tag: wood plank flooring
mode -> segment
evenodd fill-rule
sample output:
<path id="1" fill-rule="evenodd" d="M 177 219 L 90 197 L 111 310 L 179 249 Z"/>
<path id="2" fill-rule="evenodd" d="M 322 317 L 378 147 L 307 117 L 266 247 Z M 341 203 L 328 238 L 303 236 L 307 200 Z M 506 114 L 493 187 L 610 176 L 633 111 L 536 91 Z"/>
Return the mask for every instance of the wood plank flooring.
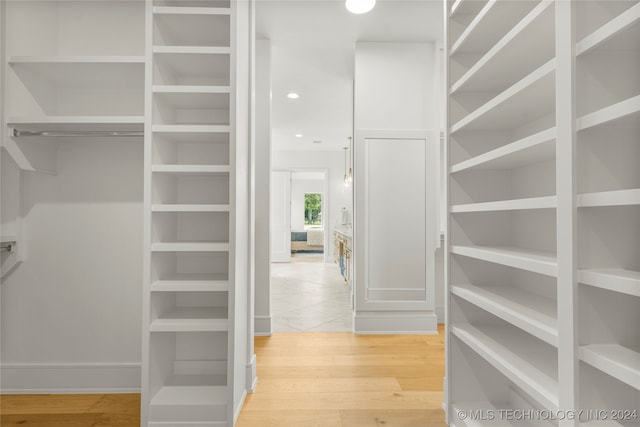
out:
<path id="1" fill-rule="evenodd" d="M 444 414 L 441 408 L 444 370 L 444 337 L 441 329 L 438 335 L 371 335 L 359 336 L 348 333 L 279 333 L 269 337 L 257 337 L 255 343 L 259 383 L 254 393 L 248 396 L 236 427 L 445 427 Z M 5 395 L 0 397 L 0 426 L 5 427 L 90 427 L 94 426 L 139 427 L 139 394 L 84 395 Z"/>
<path id="2" fill-rule="evenodd" d="M 255 343 L 259 383 L 254 393 L 248 396 L 236 427 L 446 427 L 442 405 L 442 384 L 444 373 L 444 336 L 441 328 L 439 335 L 354 335 L 350 333 L 281 333 L 268 337 L 257 337 Z"/>

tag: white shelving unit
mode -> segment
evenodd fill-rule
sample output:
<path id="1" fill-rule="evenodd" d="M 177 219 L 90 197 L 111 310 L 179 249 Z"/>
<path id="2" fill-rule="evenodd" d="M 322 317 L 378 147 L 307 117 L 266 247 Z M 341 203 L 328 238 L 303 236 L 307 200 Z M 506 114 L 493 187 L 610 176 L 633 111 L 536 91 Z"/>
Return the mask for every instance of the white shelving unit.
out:
<path id="1" fill-rule="evenodd" d="M 637 327 L 640 322 L 640 83 L 640 4 L 636 1 L 579 1 L 530 0 L 518 2 L 448 0 L 446 33 L 448 113 L 447 146 L 449 217 L 447 243 L 448 334 L 446 403 L 450 425 L 516 425 L 514 420 L 459 419 L 457 410 L 509 408 L 574 411 L 636 409 L 640 396 L 640 338 Z M 596 419 L 555 420 L 547 425 L 601 425 Z M 638 425 L 638 418 L 622 421 L 618 425 Z"/>
<path id="2" fill-rule="evenodd" d="M 142 2 L 111 3 L 106 1 L 87 2 L 53 1 L 49 2 L 6 2 L 6 58 L 4 68 L 6 111 L 2 124 L 9 128 L 3 145 L 22 170 L 56 173 L 57 148 L 61 138 L 49 138 L 53 132 L 68 135 L 79 132 L 142 132 L 144 123 L 144 73 L 145 67 L 144 44 L 144 6 Z M 109 140 L 110 136 L 92 136 L 87 134 L 72 140 L 85 142 Z M 43 139 L 52 139 L 46 148 L 37 142 Z M 131 142 L 143 141 L 138 137 L 128 137 Z"/>
<path id="3" fill-rule="evenodd" d="M 637 168 L 640 155 L 640 83 L 637 77 L 640 72 L 640 4 L 636 2 L 588 2 L 576 6 L 577 32 L 576 48 L 577 156 L 578 287 L 578 355 L 580 360 L 579 381 L 580 409 L 625 408 L 640 401 L 640 338 L 637 327 L 640 322 L 640 175 Z M 598 384 L 599 392 L 592 391 L 593 384 Z"/>
<path id="4" fill-rule="evenodd" d="M 147 324 L 144 328 L 142 426 L 187 426 L 228 427 L 233 425 L 234 379 L 232 366 L 234 357 L 233 330 L 234 249 L 232 217 L 235 210 L 232 197 L 234 165 L 231 154 L 234 125 L 232 99 L 235 95 L 231 68 L 233 51 L 231 30 L 235 7 L 228 2 L 155 2 L 147 4 L 148 40 L 148 60 L 146 137 L 147 233 L 145 312 Z"/>

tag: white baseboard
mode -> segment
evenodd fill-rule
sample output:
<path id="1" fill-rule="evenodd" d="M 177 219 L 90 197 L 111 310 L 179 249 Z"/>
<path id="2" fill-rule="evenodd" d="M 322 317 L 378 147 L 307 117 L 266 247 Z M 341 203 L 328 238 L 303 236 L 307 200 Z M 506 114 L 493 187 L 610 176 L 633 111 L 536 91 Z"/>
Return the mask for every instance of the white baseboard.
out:
<path id="1" fill-rule="evenodd" d="M 246 374 L 247 382 L 246 387 L 248 392 L 251 393 L 254 391 L 258 380 L 257 376 L 256 361 L 256 355 L 253 353 L 250 363 L 247 364 L 246 370 Z"/>
<path id="2" fill-rule="evenodd" d="M 437 317 L 433 311 L 412 311 L 378 312 L 372 311 L 370 312 L 356 312 L 354 315 L 354 333 L 359 334 L 438 334 L 437 326 L 438 322 Z"/>
<path id="3" fill-rule="evenodd" d="M 254 315 L 254 336 L 272 336 L 272 316 L 264 316 Z"/>
<path id="4" fill-rule="evenodd" d="M 4 394 L 34 394 L 43 393 L 47 394 L 66 393 L 133 393 L 140 392 L 141 386 L 141 365 L 137 363 L 116 363 L 110 364 L 78 363 L 5 363 L 0 366 L 0 392 Z"/>
<path id="5" fill-rule="evenodd" d="M 247 396 L 247 392 L 245 389 L 235 409 L 234 407 L 233 422 L 234 427 L 240 414 Z"/>

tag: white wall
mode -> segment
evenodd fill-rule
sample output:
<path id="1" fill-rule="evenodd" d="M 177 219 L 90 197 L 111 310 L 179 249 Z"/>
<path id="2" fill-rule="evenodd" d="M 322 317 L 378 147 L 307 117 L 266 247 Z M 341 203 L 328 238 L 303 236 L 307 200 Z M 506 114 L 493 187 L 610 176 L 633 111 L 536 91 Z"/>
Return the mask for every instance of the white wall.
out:
<path id="1" fill-rule="evenodd" d="M 343 185 L 344 169 L 344 153 L 342 149 L 339 151 L 316 151 L 312 152 L 300 151 L 274 151 L 272 158 L 272 169 L 277 170 L 328 169 L 328 188 L 329 190 L 327 215 L 328 213 L 327 232 L 331 232 L 332 228 L 338 224 L 340 220 L 341 208 L 346 207 L 352 214 L 352 192 L 351 187 L 347 188 Z M 328 259 L 333 260 L 333 245 L 329 244 L 327 250 Z"/>
<path id="2" fill-rule="evenodd" d="M 355 122 L 356 134 L 359 129 L 399 129 L 412 130 L 416 129 L 433 130 L 439 129 L 440 115 L 436 92 L 436 79 L 440 78 L 437 72 L 436 48 L 433 43 L 357 43 L 355 58 Z"/>
<path id="3" fill-rule="evenodd" d="M 435 139 L 439 134 L 445 115 L 443 106 L 444 86 L 442 66 L 442 53 L 439 49 L 440 43 L 375 43 L 364 42 L 356 44 L 355 67 L 355 111 L 354 118 L 356 139 L 360 130 L 410 130 L 421 129 L 433 132 Z M 442 248 L 434 252 L 436 270 L 435 297 L 435 310 L 441 323 L 444 319 L 444 281 Z"/>
<path id="4" fill-rule="evenodd" d="M 141 167 L 143 148 L 141 143 L 110 142 L 106 143 L 62 143 L 59 151 L 57 176 L 22 172 L 22 201 L 21 214 L 24 220 L 26 256 L 24 262 L 3 279 L 1 290 L 2 376 L 2 389 L 99 389 L 110 388 L 131 390 L 140 388 L 139 367 L 141 358 L 142 228 L 143 171 Z"/>
<path id="5" fill-rule="evenodd" d="M 256 157 L 255 168 L 255 234 L 256 238 L 255 247 L 255 318 L 254 322 L 256 335 L 271 335 L 270 285 L 271 281 L 270 270 L 270 202 L 271 160 L 271 64 L 270 56 L 271 49 L 269 40 L 256 40 L 256 71 L 255 104 L 256 116 L 255 133 L 255 153 Z"/>
<path id="6" fill-rule="evenodd" d="M 291 192 L 291 229 L 294 231 L 304 231 L 304 221 L 305 213 L 304 209 L 305 195 L 307 193 L 324 193 L 324 181 L 320 180 L 302 179 L 296 178 L 296 173 L 292 173 Z M 327 224 L 323 224 L 328 233 L 330 229 Z"/>

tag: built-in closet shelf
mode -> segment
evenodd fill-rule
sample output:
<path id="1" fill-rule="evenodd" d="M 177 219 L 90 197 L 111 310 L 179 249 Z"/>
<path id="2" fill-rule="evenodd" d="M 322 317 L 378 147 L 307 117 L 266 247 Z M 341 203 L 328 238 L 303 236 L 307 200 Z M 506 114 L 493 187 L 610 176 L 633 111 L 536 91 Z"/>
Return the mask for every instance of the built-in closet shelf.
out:
<path id="1" fill-rule="evenodd" d="M 640 205 L 640 189 L 629 189 L 627 190 L 621 190 L 600 192 L 579 194 L 577 200 L 577 207 L 594 207 L 636 205 Z"/>
<path id="2" fill-rule="evenodd" d="M 451 86 L 450 93 L 453 94 L 462 90 L 468 91 L 487 90 L 497 87 L 507 81 L 514 81 L 514 73 L 519 73 L 523 69 L 532 69 L 543 61 L 547 61 L 553 57 L 553 32 L 547 31 L 548 26 L 553 25 L 553 7 L 551 2 L 541 2 L 523 19 L 516 25 Z M 504 19 L 501 15 L 502 9 L 509 7 L 513 8 L 513 2 L 494 1 L 485 7 L 496 12 L 490 16 L 497 20 Z M 518 57 L 519 66 L 515 67 L 513 63 L 514 54 Z M 520 3 L 521 7 L 526 7 L 527 2 L 515 2 Z"/>
<path id="3" fill-rule="evenodd" d="M 171 6 L 154 6 L 153 9 L 153 13 L 159 15 L 163 14 L 176 15 L 230 15 L 231 13 L 230 8 L 204 7 L 193 7 Z"/>
<path id="4" fill-rule="evenodd" d="M 153 54 L 220 54 L 227 55 L 231 53 L 231 49 L 227 47 L 199 46 L 153 46 Z"/>
<path id="5" fill-rule="evenodd" d="M 555 301 L 527 292 L 515 287 L 498 286 L 490 287 L 481 287 L 468 284 L 454 285 L 450 288 L 451 293 L 471 303 L 529 333 L 553 346 L 557 347 L 558 343 L 557 316 L 557 305 Z"/>
<path id="6" fill-rule="evenodd" d="M 207 275 L 183 275 L 180 277 L 176 277 L 171 279 L 159 280 L 152 282 L 151 287 L 151 292 L 227 292 L 229 289 L 229 280 L 218 280 L 212 279 Z"/>
<path id="7" fill-rule="evenodd" d="M 456 0 L 452 6 L 450 16 L 468 14 L 475 14 L 479 12 L 482 8 L 485 5 L 486 1 L 480 0 Z"/>
<path id="8" fill-rule="evenodd" d="M 155 133 L 229 133 L 231 127 L 227 125 L 153 125 L 152 130 Z"/>
<path id="9" fill-rule="evenodd" d="M 175 310 L 167 315 L 152 321 L 150 327 L 150 332 L 223 332 L 228 330 L 227 308 L 215 308 L 211 307 L 203 308 L 179 308 Z"/>
<path id="10" fill-rule="evenodd" d="M 582 116 L 577 119 L 577 130 L 580 131 L 588 129 L 597 126 L 624 119 L 628 119 L 632 123 L 637 123 L 640 112 L 640 95 L 635 96 L 588 114 Z"/>
<path id="11" fill-rule="evenodd" d="M 640 353 L 635 349 L 628 348 L 617 344 L 593 344 L 580 347 L 580 359 L 586 363 L 629 385 L 637 390 L 640 390 Z"/>
<path id="12" fill-rule="evenodd" d="M 151 208 L 152 212 L 230 212 L 230 206 L 225 204 L 154 204 Z"/>
<path id="13" fill-rule="evenodd" d="M 228 174 L 231 168 L 227 165 L 152 165 L 152 172 L 156 173 L 179 174 L 183 175 L 192 174 Z"/>
<path id="14" fill-rule="evenodd" d="M 151 406 L 202 406 L 225 405 L 227 397 L 227 386 L 165 386 L 158 391 L 151 400 Z M 174 423 L 179 425 L 180 423 Z"/>
<path id="15" fill-rule="evenodd" d="M 451 326 L 451 333 L 463 342 L 539 403 L 549 409 L 556 410 L 558 406 L 558 390 L 556 357 L 550 358 L 545 352 L 540 352 L 538 346 L 546 344 L 532 342 L 535 341 L 525 336 L 520 332 L 509 327 L 491 325 L 481 326 L 473 326 L 466 324 Z"/>
<path id="16" fill-rule="evenodd" d="M 615 48 L 636 48 L 640 47 L 640 2 L 625 11 L 589 35 L 584 38 L 576 44 L 576 56 L 583 55 L 599 47 L 604 43 L 611 41 L 617 42 Z M 623 40 L 615 40 L 619 38 Z"/>
<path id="17" fill-rule="evenodd" d="M 501 129 L 512 129 L 542 116 L 554 110 L 553 97 L 555 86 L 555 59 L 548 62 L 465 117 L 451 127 L 450 134 L 464 130 Z"/>
<path id="18" fill-rule="evenodd" d="M 529 210 L 536 209 L 552 209 L 557 207 L 557 198 L 554 196 L 553 196 L 498 201 L 455 205 L 451 206 L 451 213 L 487 212 L 494 211 Z"/>
<path id="19" fill-rule="evenodd" d="M 111 64 L 135 64 L 144 65 L 145 61 L 145 56 L 12 56 L 8 58 L 8 62 L 10 65 L 19 64 L 44 64 L 48 65 L 63 64 L 94 64 L 98 65 Z"/>
<path id="20" fill-rule="evenodd" d="M 8 126 L 19 130 L 30 131 L 143 131 L 144 127 L 144 116 L 48 116 L 46 117 L 9 117 L 7 121 Z"/>
<path id="21" fill-rule="evenodd" d="M 153 86 L 153 93 L 184 94 L 230 94 L 230 86 L 206 86 L 184 85 L 157 85 Z"/>
<path id="22" fill-rule="evenodd" d="M 483 169 L 511 169 L 553 159 L 555 155 L 555 147 L 556 129 L 552 128 L 537 133 L 482 154 L 456 164 L 451 167 L 450 172 L 454 173 L 472 169 L 482 170 Z"/>
<path id="23" fill-rule="evenodd" d="M 223 242 L 160 242 L 156 243 L 153 243 L 151 247 L 152 252 L 225 252 L 229 251 L 229 243 Z"/>
<path id="24" fill-rule="evenodd" d="M 34 93 L 43 87 L 47 87 L 53 90 L 63 87 L 75 88 L 80 87 L 91 89 L 98 88 L 110 88 L 117 87 L 136 88 L 144 85 L 144 70 L 145 58 L 140 56 L 14 56 L 9 58 L 9 63 L 17 75 L 29 77 L 24 79 L 27 89 L 35 88 Z"/>
<path id="25" fill-rule="evenodd" d="M 552 253 L 521 248 L 509 247 L 477 246 L 451 246 L 451 253 L 481 260 L 537 273 L 549 276 L 556 277 L 558 268 L 556 255 Z"/>
<path id="26" fill-rule="evenodd" d="M 578 271 L 578 281 L 583 284 L 633 296 L 640 297 L 640 271 L 611 268 L 602 268 L 600 269 L 583 269 Z"/>

